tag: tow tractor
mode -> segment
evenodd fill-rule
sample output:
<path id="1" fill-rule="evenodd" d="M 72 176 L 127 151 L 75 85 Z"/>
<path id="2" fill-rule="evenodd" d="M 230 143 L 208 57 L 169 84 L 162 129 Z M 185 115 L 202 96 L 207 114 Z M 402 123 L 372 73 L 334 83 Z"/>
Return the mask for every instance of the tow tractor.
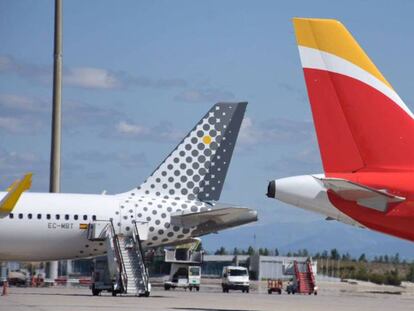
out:
<path id="1" fill-rule="evenodd" d="M 268 294 L 272 294 L 273 292 L 277 292 L 279 295 L 282 294 L 283 285 L 283 281 L 279 279 L 269 279 L 268 282 Z"/>

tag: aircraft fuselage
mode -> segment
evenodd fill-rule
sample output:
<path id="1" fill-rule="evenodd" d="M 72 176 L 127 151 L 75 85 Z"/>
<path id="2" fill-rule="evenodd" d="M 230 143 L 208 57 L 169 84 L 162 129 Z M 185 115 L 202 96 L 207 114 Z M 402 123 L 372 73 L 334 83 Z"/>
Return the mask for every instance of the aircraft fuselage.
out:
<path id="1" fill-rule="evenodd" d="M 155 198 L 148 196 L 143 196 L 130 199 L 120 195 L 61 194 L 37 193 L 23 193 L 12 213 L 0 218 L 0 260 L 13 260 L 32 261 L 79 258 L 103 255 L 106 251 L 104 242 L 93 242 L 87 239 L 87 225 L 94 220 L 112 220 L 117 233 L 131 234 L 133 221 L 142 222 L 148 222 L 148 239 L 142 243 L 144 247 L 153 247 L 187 240 L 192 237 L 192 232 L 198 228 L 187 229 L 170 225 L 171 214 L 182 211 L 197 212 L 210 209 L 211 205 L 198 201 Z M 4 191 L 0 196 L 5 196 Z"/>

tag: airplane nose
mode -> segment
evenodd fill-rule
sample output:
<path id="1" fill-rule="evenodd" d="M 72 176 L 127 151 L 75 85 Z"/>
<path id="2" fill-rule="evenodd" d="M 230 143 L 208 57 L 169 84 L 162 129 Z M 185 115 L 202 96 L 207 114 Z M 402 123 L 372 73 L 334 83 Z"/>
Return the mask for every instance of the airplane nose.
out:
<path id="1" fill-rule="evenodd" d="M 276 190 L 276 185 L 274 180 L 270 182 L 269 181 L 267 193 L 267 197 L 271 198 L 275 198 Z"/>

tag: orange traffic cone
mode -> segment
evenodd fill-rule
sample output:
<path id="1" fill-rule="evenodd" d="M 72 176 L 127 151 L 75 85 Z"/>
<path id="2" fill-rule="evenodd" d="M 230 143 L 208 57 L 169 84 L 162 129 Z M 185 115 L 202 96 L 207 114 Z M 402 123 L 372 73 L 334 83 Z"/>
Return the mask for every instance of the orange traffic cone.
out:
<path id="1" fill-rule="evenodd" d="M 8 293 L 8 282 L 6 281 L 4 281 L 3 284 L 2 296 L 6 296 Z"/>

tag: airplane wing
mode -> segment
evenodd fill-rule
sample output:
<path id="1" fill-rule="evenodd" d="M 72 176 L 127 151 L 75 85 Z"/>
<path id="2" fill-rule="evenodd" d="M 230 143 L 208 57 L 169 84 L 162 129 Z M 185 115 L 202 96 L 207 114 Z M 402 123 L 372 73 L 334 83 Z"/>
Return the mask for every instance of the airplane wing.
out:
<path id="1" fill-rule="evenodd" d="M 355 201 L 358 205 L 376 210 L 382 212 L 386 212 L 388 207 L 388 203 L 394 203 L 404 201 L 405 199 L 404 197 L 396 196 L 388 193 L 384 190 L 380 190 L 376 189 L 360 184 L 349 181 L 344 179 L 336 178 L 322 178 L 314 177 L 323 183 L 326 189 L 328 189 L 332 191 L 340 197 L 345 200 L 351 201 Z"/>
<path id="2" fill-rule="evenodd" d="M 27 173 L 21 180 L 17 180 L 8 188 L 8 192 L 3 198 L 0 202 L 0 214 L 8 214 L 12 211 L 20 197 L 22 193 L 26 190 L 30 189 L 32 181 L 32 173 Z"/>
<path id="3" fill-rule="evenodd" d="M 193 234 L 197 235 L 201 235 L 212 231 L 216 231 L 240 225 L 252 222 L 257 220 L 257 212 L 251 209 L 238 207 L 222 207 L 218 208 L 213 208 L 209 210 L 195 213 L 181 211 L 183 212 L 174 213 L 171 217 L 171 224 L 177 226 L 185 228 L 190 228 L 197 227 Z"/>

